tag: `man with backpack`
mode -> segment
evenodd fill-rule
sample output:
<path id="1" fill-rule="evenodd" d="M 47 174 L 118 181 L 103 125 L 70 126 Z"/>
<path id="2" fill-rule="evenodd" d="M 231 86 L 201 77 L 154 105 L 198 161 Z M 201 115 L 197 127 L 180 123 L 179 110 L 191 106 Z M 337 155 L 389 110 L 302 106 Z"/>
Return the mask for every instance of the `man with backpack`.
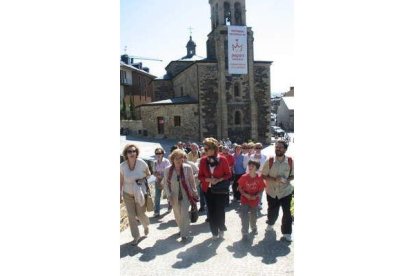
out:
<path id="1" fill-rule="evenodd" d="M 294 179 L 293 161 L 292 158 L 285 155 L 289 144 L 284 140 L 278 140 L 275 145 L 275 152 L 276 156 L 268 158 L 263 166 L 262 175 L 267 182 L 266 189 L 268 205 L 267 223 L 268 225 L 265 231 L 273 231 L 273 226 L 278 217 L 280 207 L 282 207 L 283 213 L 281 229 L 283 236 L 282 238 L 289 242 L 292 241 L 291 235 L 292 231 L 292 217 L 290 208 L 293 194 L 293 185 L 289 182 Z"/>

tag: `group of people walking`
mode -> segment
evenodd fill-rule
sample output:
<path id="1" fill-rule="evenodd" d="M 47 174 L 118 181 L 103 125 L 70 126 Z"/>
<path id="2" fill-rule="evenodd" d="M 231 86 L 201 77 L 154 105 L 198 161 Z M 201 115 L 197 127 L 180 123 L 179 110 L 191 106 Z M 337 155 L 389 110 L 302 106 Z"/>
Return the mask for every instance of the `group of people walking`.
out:
<path id="1" fill-rule="evenodd" d="M 205 138 L 201 150 L 195 142 L 190 145 L 191 150 L 186 151 L 178 145 L 172 149 L 168 159 L 164 156 L 166 152 L 161 148 L 155 149 L 156 161 L 152 170 L 155 177 L 155 196 L 154 217 L 160 216 L 160 201 L 163 190 L 168 200 L 168 212 L 173 211 L 181 239 L 184 243 L 188 239 L 190 226 L 189 208 L 197 208 L 197 201 L 200 206 L 199 212 L 207 211 L 207 219 L 213 239 L 224 238 L 224 233 L 227 229 L 225 222 L 225 209 L 229 202 L 229 187 L 232 187 L 234 204 L 240 204 L 239 213 L 241 220 L 241 232 L 244 240 L 249 239 L 249 227 L 252 235 L 256 235 L 258 231 L 256 223 L 258 214 L 261 208 L 262 195 L 265 190 L 268 204 L 266 231 L 273 231 L 274 224 L 278 217 L 280 206 L 283 210 L 282 227 L 283 240 L 291 241 L 292 225 L 292 215 L 290 209 L 293 193 L 293 187 L 291 182 L 294 178 L 293 160 L 285 155 L 289 143 L 284 140 L 278 140 L 275 145 L 275 156 L 266 157 L 261 151 L 263 147 L 260 143 L 245 143 L 241 145 L 233 144 L 233 154 L 227 144 L 221 144 L 214 138 Z M 146 213 L 146 196 L 149 189 L 146 179 L 151 175 L 149 167 L 139 156 L 139 148 L 133 144 L 127 144 L 123 151 L 124 162 L 121 163 L 120 195 L 126 206 L 131 233 L 134 239 L 131 244 L 136 245 L 141 238 L 138 228 L 137 217 L 144 228 L 144 234 L 149 235 L 149 219 Z"/>

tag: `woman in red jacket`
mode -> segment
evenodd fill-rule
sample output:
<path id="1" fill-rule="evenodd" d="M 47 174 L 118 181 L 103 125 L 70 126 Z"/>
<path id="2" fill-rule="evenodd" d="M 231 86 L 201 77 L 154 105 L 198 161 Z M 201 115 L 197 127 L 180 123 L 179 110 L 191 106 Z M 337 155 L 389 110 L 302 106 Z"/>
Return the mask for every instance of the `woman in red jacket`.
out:
<path id="1" fill-rule="evenodd" d="M 208 215 L 210 227 L 214 240 L 219 237 L 223 238 L 224 233 L 227 229 L 225 225 L 225 202 L 228 191 L 228 187 L 222 190 L 214 189 L 223 184 L 223 181 L 229 184 L 229 180 L 232 175 L 226 158 L 218 157 L 218 148 L 219 144 L 217 140 L 213 138 L 206 138 L 203 142 L 206 156 L 202 157 L 200 161 L 198 177 L 201 183 L 201 187 L 207 201 Z M 213 187 L 218 184 L 219 186 Z"/>

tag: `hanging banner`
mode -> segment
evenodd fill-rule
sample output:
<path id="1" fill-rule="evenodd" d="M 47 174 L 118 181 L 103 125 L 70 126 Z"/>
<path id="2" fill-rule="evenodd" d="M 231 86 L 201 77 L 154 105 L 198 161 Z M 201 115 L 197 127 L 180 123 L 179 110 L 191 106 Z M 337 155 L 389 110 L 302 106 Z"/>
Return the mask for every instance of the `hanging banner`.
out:
<path id="1" fill-rule="evenodd" d="M 248 74 L 247 53 L 247 26 L 234 26 L 228 25 L 228 68 L 229 74 Z"/>

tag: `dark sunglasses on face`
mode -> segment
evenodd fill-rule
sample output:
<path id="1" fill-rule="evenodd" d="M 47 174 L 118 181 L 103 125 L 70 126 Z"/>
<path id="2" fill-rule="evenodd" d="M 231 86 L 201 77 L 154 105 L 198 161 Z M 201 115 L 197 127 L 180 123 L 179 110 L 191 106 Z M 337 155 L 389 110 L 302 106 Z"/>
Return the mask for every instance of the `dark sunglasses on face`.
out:
<path id="1" fill-rule="evenodd" d="M 162 155 L 164 153 L 158 152 L 154 153 L 157 155 Z"/>

